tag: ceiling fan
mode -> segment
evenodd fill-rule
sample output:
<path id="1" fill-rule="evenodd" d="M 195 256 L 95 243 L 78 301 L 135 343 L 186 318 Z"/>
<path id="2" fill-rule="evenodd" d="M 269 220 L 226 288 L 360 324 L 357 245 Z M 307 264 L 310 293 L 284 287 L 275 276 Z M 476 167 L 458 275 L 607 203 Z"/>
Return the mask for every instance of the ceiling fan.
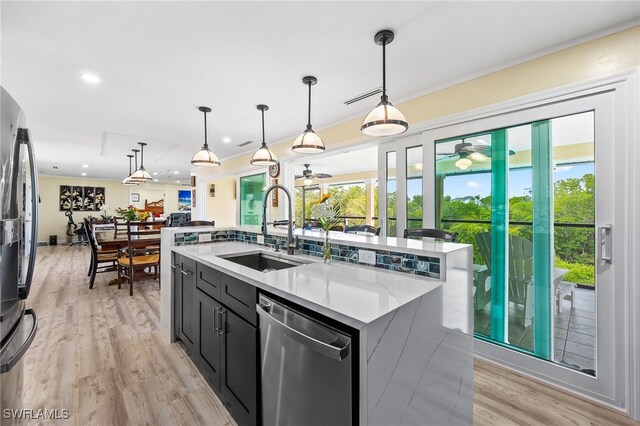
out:
<path id="1" fill-rule="evenodd" d="M 295 175 L 295 179 L 299 179 L 304 178 L 304 185 L 309 185 L 312 183 L 312 179 L 316 178 L 321 179 L 329 178 L 334 177 L 330 174 L 324 173 L 318 173 L 314 174 L 312 170 L 309 168 L 310 164 L 304 164 L 305 168 L 302 173 L 302 175 Z"/>
<path id="2" fill-rule="evenodd" d="M 455 166 L 463 170 L 464 170 L 473 164 L 473 161 L 484 161 L 491 157 L 491 146 L 487 144 L 478 144 L 476 145 L 463 141 L 454 146 L 454 152 L 444 153 L 437 153 L 437 156 L 443 156 L 436 161 L 438 161 L 452 158 L 456 156 L 460 158 L 455 162 Z M 516 151 L 510 150 L 508 152 L 509 156 L 514 155 Z"/>

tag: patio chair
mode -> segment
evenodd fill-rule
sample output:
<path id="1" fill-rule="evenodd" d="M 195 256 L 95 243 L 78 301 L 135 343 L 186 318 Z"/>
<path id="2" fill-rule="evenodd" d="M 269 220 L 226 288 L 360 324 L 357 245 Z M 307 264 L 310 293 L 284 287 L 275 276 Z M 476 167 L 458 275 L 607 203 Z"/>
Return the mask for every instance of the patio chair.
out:
<path id="1" fill-rule="evenodd" d="M 343 228 L 345 233 L 365 235 L 372 236 L 379 236 L 381 228 L 380 227 L 376 227 L 369 225 L 352 225 L 350 226 L 348 225 Z"/>
<path id="2" fill-rule="evenodd" d="M 508 255 L 509 262 L 508 269 L 508 301 L 524 306 L 524 313 L 521 323 L 525 328 L 532 324 L 533 315 L 533 246 L 532 242 L 522 237 L 514 235 L 509 235 Z M 485 232 L 475 236 L 479 251 L 491 276 L 491 232 Z M 490 275 L 486 280 L 492 279 Z"/>
<path id="3" fill-rule="evenodd" d="M 444 230 L 436 229 L 422 228 L 424 229 L 405 229 L 403 234 L 403 238 L 415 237 L 426 238 L 431 238 L 440 239 L 449 242 L 456 242 L 458 234 L 449 232 Z"/>

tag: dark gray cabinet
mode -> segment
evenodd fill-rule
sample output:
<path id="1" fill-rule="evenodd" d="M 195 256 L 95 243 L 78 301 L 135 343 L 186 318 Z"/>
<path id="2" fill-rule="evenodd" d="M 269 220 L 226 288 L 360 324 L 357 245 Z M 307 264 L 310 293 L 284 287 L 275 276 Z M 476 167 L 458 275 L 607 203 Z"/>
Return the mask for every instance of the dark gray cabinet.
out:
<path id="1" fill-rule="evenodd" d="M 221 391 L 225 398 L 225 404 L 234 418 L 239 424 L 252 425 L 257 424 L 257 340 L 258 336 L 256 327 L 248 323 L 229 309 L 223 308 L 221 314 L 223 321 L 223 327 L 221 337 L 222 364 L 221 385 Z"/>
<path id="2" fill-rule="evenodd" d="M 256 311 L 257 291 L 253 285 L 227 275 L 211 267 L 198 263 L 187 257 L 173 254 L 174 308 L 176 335 L 189 349 L 189 354 L 202 373 L 205 379 L 220 398 L 237 423 L 241 425 L 258 425 L 258 339 Z"/>
<path id="3" fill-rule="evenodd" d="M 174 294 L 174 315 L 175 331 L 176 335 L 187 347 L 191 352 L 195 349 L 197 326 L 197 319 L 195 314 L 196 308 L 196 262 L 192 259 L 174 254 L 172 266 L 173 272 Z"/>
<path id="4" fill-rule="evenodd" d="M 198 318 L 199 327 L 196 363 L 197 363 L 210 386 L 216 390 L 220 390 L 221 352 L 220 328 L 222 307 L 218 302 L 201 291 L 197 291 L 197 296 L 198 306 L 196 314 Z"/>

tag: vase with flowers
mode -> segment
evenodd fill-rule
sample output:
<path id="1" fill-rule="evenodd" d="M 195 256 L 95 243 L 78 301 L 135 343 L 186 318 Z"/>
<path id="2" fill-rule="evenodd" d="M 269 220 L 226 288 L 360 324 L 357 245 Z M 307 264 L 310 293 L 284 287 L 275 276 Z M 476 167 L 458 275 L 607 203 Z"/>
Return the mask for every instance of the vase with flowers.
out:
<path id="1" fill-rule="evenodd" d="M 133 207 L 134 206 L 130 205 L 125 208 L 117 208 L 116 212 L 119 216 L 128 221 L 146 221 L 150 214 L 147 211 Z"/>
<path id="2" fill-rule="evenodd" d="M 333 207 L 328 205 L 329 193 L 323 195 L 317 205 L 312 210 L 312 215 L 313 219 L 317 220 L 320 226 L 324 231 L 323 259 L 326 264 L 331 263 L 331 255 L 329 235 L 330 230 L 341 223 L 340 214 L 340 206 L 336 203 Z"/>

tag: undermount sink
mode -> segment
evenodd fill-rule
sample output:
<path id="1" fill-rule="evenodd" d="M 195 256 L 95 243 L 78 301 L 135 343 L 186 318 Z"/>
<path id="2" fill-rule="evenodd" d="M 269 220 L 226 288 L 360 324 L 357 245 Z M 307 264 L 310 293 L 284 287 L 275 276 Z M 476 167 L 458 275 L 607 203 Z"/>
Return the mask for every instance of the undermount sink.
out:
<path id="1" fill-rule="evenodd" d="M 237 254 L 225 256 L 220 256 L 227 260 L 252 269 L 263 272 L 268 272 L 296 267 L 305 264 L 305 262 L 296 261 L 275 256 L 263 252 L 244 254 Z"/>

